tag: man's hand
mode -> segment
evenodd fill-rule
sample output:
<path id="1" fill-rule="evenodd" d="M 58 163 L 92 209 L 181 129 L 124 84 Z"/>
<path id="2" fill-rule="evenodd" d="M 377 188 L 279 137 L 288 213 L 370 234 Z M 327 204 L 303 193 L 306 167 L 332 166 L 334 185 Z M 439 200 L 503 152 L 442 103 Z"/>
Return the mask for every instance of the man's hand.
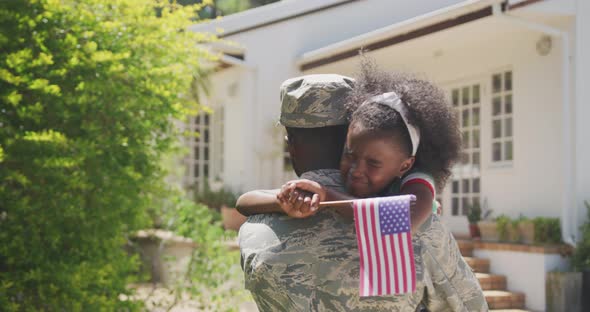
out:
<path id="1" fill-rule="evenodd" d="M 319 183 L 308 180 L 295 180 L 288 182 L 282 186 L 281 191 L 277 195 L 277 199 L 283 211 L 288 215 L 294 218 L 305 218 L 314 215 L 318 210 L 320 201 L 324 201 L 326 197 L 326 190 Z"/>

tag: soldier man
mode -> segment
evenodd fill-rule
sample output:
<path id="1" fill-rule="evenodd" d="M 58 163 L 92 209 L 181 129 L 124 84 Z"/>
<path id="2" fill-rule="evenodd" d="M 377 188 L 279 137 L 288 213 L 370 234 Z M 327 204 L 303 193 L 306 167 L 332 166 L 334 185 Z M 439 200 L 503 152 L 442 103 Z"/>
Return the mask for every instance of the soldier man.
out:
<path id="1" fill-rule="evenodd" d="M 353 221 L 341 216 L 333 209 L 323 209 L 313 216 L 305 219 L 297 219 L 298 209 L 286 212 L 292 217 L 285 216 L 274 201 L 278 190 L 265 191 L 254 191 L 244 194 L 238 201 L 238 208 L 242 214 L 265 213 L 250 216 L 240 230 L 239 238 L 246 288 L 250 290 L 261 311 L 413 311 L 420 310 L 424 305 L 431 311 L 487 311 L 487 305 L 477 281 L 462 258 L 455 240 L 436 215 L 429 218 L 413 236 L 417 284 L 416 291 L 411 294 L 391 296 L 360 298 L 358 293 L 359 279 L 359 258 Z M 347 116 L 342 104 L 344 98 L 353 86 L 353 79 L 338 75 L 311 75 L 286 80 L 281 87 L 281 124 L 287 128 L 289 150 L 296 174 L 302 178 L 316 181 L 325 186 L 343 192 L 344 188 L 338 168 L 347 128 Z M 266 206 L 260 206 L 260 202 L 274 202 Z"/>
<path id="2" fill-rule="evenodd" d="M 314 216 L 304 219 L 292 218 L 283 214 L 273 213 L 252 215 L 240 230 L 239 238 L 246 288 L 250 290 L 261 311 L 415 311 L 422 298 L 425 283 L 419 282 L 422 278 L 420 245 L 417 239 L 414 244 L 418 285 L 418 291 L 413 294 L 384 297 L 358 298 L 359 257 L 353 221 L 345 219 L 332 209 L 322 209 Z M 302 178 L 310 179 L 337 190 L 344 191 L 338 167 L 344 144 L 348 123 L 343 100 L 352 87 L 353 79 L 338 75 L 311 75 L 286 80 L 281 87 L 281 100 L 282 104 L 280 122 L 287 129 L 289 150 L 295 172 Z M 253 191 L 242 196 L 238 202 L 238 209 L 245 215 L 251 214 L 249 198 L 255 195 L 275 198 L 278 190 L 266 191 Z M 276 211 L 276 206 L 257 207 L 256 213 Z"/>

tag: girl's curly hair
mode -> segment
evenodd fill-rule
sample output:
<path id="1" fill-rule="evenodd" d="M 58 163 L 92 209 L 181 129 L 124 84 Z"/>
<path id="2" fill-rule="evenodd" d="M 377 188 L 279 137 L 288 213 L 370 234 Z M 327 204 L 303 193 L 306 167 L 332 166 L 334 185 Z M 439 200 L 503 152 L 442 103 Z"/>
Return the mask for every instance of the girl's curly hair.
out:
<path id="1" fill-rule="evenodd" d="M 411 74 L 395 72 L 390 73 L 379 70 L 374 61 L 362 55 L 359 73 L 354 87 L 346 100 L 346 106 L 352 122 L 360 122 L 364 128 L 370 131 L 392 131 L 401 137 L 405 148 L 410 155 L 412 146 L 407 128 L 398 112 L 391 108 L 384 105 L 376 104 L 360 105 L 365 101 L 374 96 L 392 91 L 397 93 L 408 108 L 408 121 L 420 130 L 420 141 L 416 156 L 414 167 L 430 174 L 435 180 L 436 186 L 440 191 L 444 186 L 446 181 L 451 174 L 452 167 L 459 156 L 461 145 L 461 137 L 456 117 L 452 108 L 447 102 L 444 92 L 428 80 L 419 78 Z"/>

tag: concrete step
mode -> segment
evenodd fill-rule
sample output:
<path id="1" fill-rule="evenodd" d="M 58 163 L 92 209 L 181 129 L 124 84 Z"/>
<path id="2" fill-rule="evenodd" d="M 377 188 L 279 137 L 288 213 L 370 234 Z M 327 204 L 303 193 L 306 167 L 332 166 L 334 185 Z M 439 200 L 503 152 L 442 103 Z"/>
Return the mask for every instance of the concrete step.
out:
<path id="1" fill-rule="evenodd" d="M 476 276 L 483 290 L 506 290 L 506 278 L 504 275 L 500 275 L 485 273 L 475 273 Z"/>
<path id="2" fill-rule="evenodd" d="M 467 263 L 474 271 L 474 272 L 481 273 L 489 273 L 490 264 L 490 260 L 488 259 L 469 257 L 464 257 L 464 258 Z"/>
<path id="3" fill-rule="evenodd" d="M 458 240 L 457 242 L 462 256 L 467 257 L 472 257 L 473 255 L 474 244 L 470 241 L 466 240 Z"/>
<path id="4" fill-rule="evenodd" d="M 532 311 L 520 309 L 493 309 L 488 311 L 493 312 L 530 312 Z"/>
<path id="5" fill-rule="evenodd" d="M 523 293 L 503 291 L 497 290 L 485 290 L 484 295 L 490 309 L 523 309 L 525 304 L 525 296 Z"/>

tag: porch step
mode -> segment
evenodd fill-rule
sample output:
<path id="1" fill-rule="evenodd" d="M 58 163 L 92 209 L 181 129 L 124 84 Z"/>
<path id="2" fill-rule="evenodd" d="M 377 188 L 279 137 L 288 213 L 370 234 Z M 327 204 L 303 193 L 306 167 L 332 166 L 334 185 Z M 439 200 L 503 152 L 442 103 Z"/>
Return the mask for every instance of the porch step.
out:
<path id="1" fill-rule="evenodd" d="M 462 256 L 467 257 L 471 257 L 473 256 L 473 252 L 474 246 L 473 242 L 466 240 L 458 240 L 457 242 Z"/>
<path id="2" fill-rule="evenodd" d="M 464 259 L 467 263 L 473 270 L 474 272 L 479 273 L 489 273 L 490 264 L 490 260 L 488 259 L 469 257 L 464 257 Z"/>
<path id="3" fill-rule="evenodd" d="M 485 273 L 475 273 L 476 277 L 478 280 L 483 290 L 506 290 L 506 276 L 502 275 L 491 274 Z"/>
<path id="4" fill-rule="evenodd" d="M 523 293 L 503 291 L 497 290 L 485 290 L 484 295 L 490 309 L 523 309 L 525 304 L 525 296 Z"/>

